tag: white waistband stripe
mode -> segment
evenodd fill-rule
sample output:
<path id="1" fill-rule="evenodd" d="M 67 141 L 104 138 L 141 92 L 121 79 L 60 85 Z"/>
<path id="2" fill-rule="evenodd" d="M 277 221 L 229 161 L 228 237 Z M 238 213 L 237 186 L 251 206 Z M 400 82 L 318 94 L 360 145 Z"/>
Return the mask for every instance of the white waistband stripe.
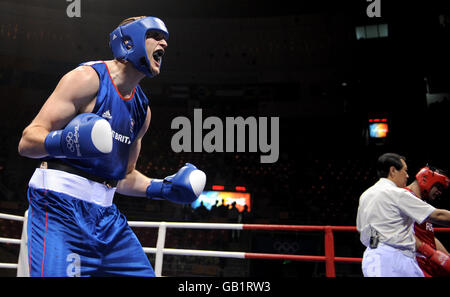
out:
<path id="1" fill-rule="evenodd" d="M 57 170 L 37 168 L 34 173 L 29 183 L 29 186 L 36 189 L 45 189 L 56 192 L 66 194 L 75 198 L 100 205 L 106 207 L 111 206 L 116 188 L 109 188 L 101 183 L 95 182 L 80 176 Z"/>

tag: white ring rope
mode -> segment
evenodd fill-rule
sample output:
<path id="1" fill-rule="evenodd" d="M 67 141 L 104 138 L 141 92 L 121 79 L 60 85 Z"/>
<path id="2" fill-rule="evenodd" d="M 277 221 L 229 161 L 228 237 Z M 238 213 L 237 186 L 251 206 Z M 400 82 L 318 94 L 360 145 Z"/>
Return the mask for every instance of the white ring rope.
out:
<path id="1" fill-rule="evenodd" d="M 245 252 L 230 252 L 218 251 L 202 250 L 180 249 L 175 249 L 167 248 L 163 250 L 163 251 L 165 255 L 176 255 L 193 256 L 214 257 L 231 258 L 235 258 L 244 259 L 245 257 Z"/>
<path id="2" fill-rule="evenodd" d="M 129 225 L 132 227 L 150 227 L 157 228 L 164 224 L 168 228 L 172 228 L 195 229 L 216 229 L 237 230 L 243 230 L 243 224 L 223 223 L 195 223 L 173 222 L 155 222 L 133 221 L 128 221 Z"/>
<path id="3" fill-rule="evenodd" d="M 15 269 L 19 268 L 18 267 L 18 264 L 10 263 L 0 263 L 0 268 Z"/>
<path id="4" fill-rule="evenodd" d="M 0 243 L 7 243 L 16 244 L 20 245 L 21 244 L 21 240 L 20 239 L 16 239 L 8 238 L 0 237 Z"/>
<path id="5" fill-rule="evenodd" d="M 22 216 L 11 215 L 9 214 L 0 213 L 0 219 L 13 220 L 18 221 L 22 221 L 22 222 L 24 221 L 24 217 Z"/>

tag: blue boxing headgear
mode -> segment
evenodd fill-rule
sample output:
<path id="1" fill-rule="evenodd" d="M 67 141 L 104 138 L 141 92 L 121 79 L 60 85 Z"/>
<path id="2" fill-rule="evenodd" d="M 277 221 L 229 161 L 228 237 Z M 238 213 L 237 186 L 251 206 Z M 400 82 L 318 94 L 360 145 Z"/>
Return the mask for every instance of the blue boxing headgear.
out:
<path id="1" fill-rule="evenodd" d="M 146 36 L 149 31 L 155 30 L 161 32 L 167 41 L 169 37 L 169 33 L 163 21 L 155 17 L 145 17 L 127 24 L 122 25 L 116 28 L 110 35 L 110 40 L 109 44 L 113 52 L 114 58 L 126 60 L 132 63 L 135 68 L 149 77 L 153 76 L 150 69 L 150 61 L 147 55 L 146 46 L 145 47 Z"/>

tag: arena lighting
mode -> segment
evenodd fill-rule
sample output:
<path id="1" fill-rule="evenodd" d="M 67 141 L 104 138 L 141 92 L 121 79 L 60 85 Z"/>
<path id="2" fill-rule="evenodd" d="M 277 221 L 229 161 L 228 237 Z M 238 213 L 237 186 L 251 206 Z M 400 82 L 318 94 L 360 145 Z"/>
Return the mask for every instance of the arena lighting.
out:
<path id="1" fill-rule="evenodd" d="M 222 185 L 212 185 L 212 190 L 219 191 L 224 190 L 224 186 Z"/>
<path id="2" fill-rule="evenodd" d="M 236 186 L 235 189 L 236 191 L 240 191 L 245 192 L 246 191 L 246 187 L 244 186 Z"/>
<path id="3" fill-rule="evenodd" d="M 370 123 L 375 122 L 375 123 L 378 122 L 387 122 L 387 119 L 385 118 L 380 119 L 376 118 L 374 119 L 369 119 L 369 121 Z"/>

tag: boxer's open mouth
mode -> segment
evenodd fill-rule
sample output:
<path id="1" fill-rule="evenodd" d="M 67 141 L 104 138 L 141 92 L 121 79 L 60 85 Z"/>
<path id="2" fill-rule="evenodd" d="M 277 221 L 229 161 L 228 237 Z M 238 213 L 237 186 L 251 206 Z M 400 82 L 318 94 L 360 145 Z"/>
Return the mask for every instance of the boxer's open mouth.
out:
<path id="1" fill-rule="evenodd" d="M 154 55 L 152 55 L 155 61 L 159 63 L 161 59 L 164 54 L 164 50 L 160 49 L 161 50 L 157 50 L 152 54 Z"/>

